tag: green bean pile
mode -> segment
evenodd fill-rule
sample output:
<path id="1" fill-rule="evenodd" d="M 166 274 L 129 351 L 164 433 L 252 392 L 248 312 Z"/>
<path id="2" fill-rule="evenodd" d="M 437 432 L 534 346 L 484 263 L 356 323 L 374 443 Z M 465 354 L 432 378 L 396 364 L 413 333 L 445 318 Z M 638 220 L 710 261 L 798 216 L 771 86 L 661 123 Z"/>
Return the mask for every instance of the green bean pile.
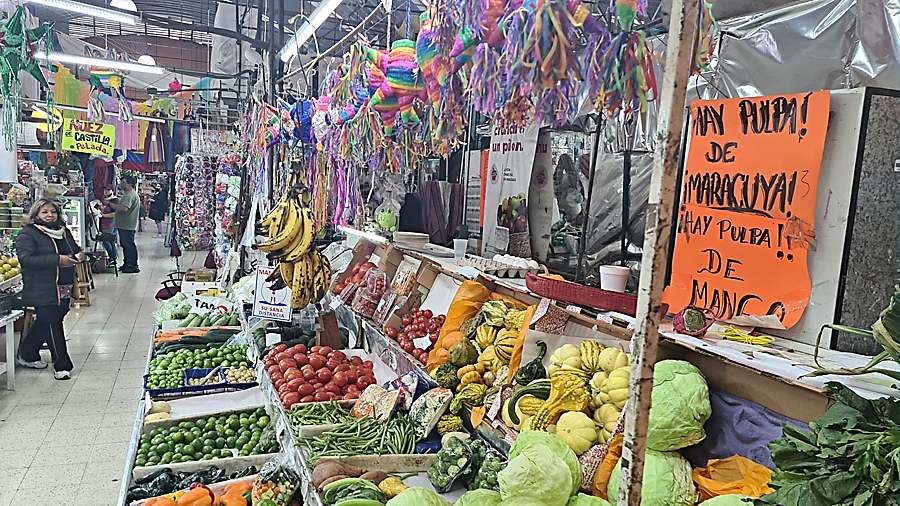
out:
<path id="1" fill-rule="evenodd" d="M 349 409 L 339 404 L 335 401 L 321 402 L 298 406 L 286 411 L 287 416 L 293 428 L 304 426 L 334 424 L 336 424 L 347 421 L 351 418 Z"/>
<path id="2" fill-rule="evenodd" d="M 311 454 L 312 462 L 324 457 L 342 457 L 360 455 L 409 454 L 415 451 L 416 439 L 415 422 L 407 416 L 396 416 L 386 422 L 379 422 L 370 417 L 343 422 L 338 427 L 314 437 L 304 438 L 298 442 Z"/>

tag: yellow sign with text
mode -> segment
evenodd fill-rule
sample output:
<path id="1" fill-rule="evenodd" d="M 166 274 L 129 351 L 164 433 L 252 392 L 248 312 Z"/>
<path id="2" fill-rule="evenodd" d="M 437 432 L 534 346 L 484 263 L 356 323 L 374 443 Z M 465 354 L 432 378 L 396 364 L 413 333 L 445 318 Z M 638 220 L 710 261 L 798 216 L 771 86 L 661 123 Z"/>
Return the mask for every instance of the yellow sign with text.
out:
<path id="1" fill-rule="evenodd" d="M 112 157 L 115 146 L 115 129 L 113 125 L 76 120 L 68 118 L 64 120 L 62 143 L 62 150 Z"/>

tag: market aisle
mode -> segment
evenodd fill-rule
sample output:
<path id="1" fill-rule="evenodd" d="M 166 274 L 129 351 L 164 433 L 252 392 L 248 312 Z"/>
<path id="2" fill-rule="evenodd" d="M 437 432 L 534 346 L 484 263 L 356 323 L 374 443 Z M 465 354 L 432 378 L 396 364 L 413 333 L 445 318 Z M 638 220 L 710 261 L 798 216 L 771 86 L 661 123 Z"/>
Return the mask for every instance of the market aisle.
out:
<path id="1" fill-rule="evenodd" d="M 151 316 L 157 305 L 154 296 L 166 274 L 176 268 L 160 238 L 149 230 L 138 234 L 141 273 L 137 274 L 103 274 L 95 276 L 96 289 L 92 294 L 92 306 L 72 311 L 66 319 L 68 345 L 75 367 L 72 381 L 55 381 L 50 368 L 41 371 L 19 368 L 16 375 L 16 392 L 0 389 L 0 506 L 35 504 L 112 505 L 115 501 L 140 394 L 152 322 Z M 202 265 L 205 253 L 184 252 L 182 268 Z M 44 351 L 44 360 L 49 362 L 49 353 Z"/>

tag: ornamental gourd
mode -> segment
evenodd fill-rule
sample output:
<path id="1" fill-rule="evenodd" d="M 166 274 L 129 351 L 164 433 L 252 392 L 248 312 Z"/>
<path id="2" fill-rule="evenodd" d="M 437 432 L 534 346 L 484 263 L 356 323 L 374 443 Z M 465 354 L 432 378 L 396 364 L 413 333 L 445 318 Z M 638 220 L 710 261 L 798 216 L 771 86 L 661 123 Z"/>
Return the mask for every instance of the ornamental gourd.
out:
<path id="1" fill-rule="evenodd" d="M 600 362 L 600 358 L 603 347 L 597 342 L 593 340 L 585 340 L 580 343 L 580 357 L 583 369 L 592 374 L 601 370 Z"/>
<path id="2" fill-rule="evenodd" d="M 607 347 L 600 353 L 599 362 L 600 368 L 606 372 L 610 372 L 619 368 L 629 365 L 630 361 L 630 357 L 621 349 L 613 347 Z"/>
<path id="3" fill-rule="evenodd" d="M 610 372 L 608 377 L 601 385 L 600 393 L 605 394 L 605 403 L 613 404 L 617 408 L 621 410 L 626 402 L 628 395 L 628 387 L 630 371 L 628 366 L 624 366 Z"/>
<path id="4" fill-rule="evenodd" d="M 520 399 L 526 396 L 533 396 L 542 402 L 550 396 L 551 388 L 550 380 L 544 379 L 536 380 L 529 384 L 514 391 L 513 395 L 509 399 L 508 409 L 505 409 L 507 415 L 513 423 L 508 425 L 512 426 L 519 425 L 521 422 L 516 406 Z M 537 414 L 536 413 L 528 413 L 531 415 Z"/>
<path id="5" fill-rule="evenodd" d="M 468 339 L 463 339 L 451 348 L 449 354 L 450 363 L 456 366 L 461 367 L 470 364 L 474 364 L 478 358 L 478 352 Z"/>
<path id="6" fill-rule="evenodd" d="M 596 443 L 597 433 L 593 420 L 584 413 L 579 411 L 569 411 L 562 414 L 556 424 L 556 435 L 571 448 L 576 455 L 581 455 Z"/>
<path id="7" fill-rule="evenodd" d="M 590 399 L 584 380 L 578 376 L 571 374 L 561 373 L 550 378 L 551 387 L 550 396 L 535 415 L 531 422 L 531 429 L 536 430 L 544 430 L 553 423 L 566 411 L 584 411 L 588 406 Z"/>
<path id="8" fill-rule="evenodd" d="M 542 341 L 538 341 L 534 344 L 539 348 L 538 356 L 520 368 L 516 374 L 516 382 L 521 385 L 526 385 L 536 379 L 544 378 L 547 374 L 542 362 L 547 350 L 546 344 Z"/>
<path id="9" fill-rule="evenodd" d="M 504 329 L 498 333 L 497 337 L 493 344 L 497 358 L 505 364 L 509 364 L 517 339 L 518 341 L 518 334 L 519 333 Z"/>
<path id="10" fill-rule="evenodd" d="M 484 350 L 493 344 L 497 336 L 497 328 L 486 324 L 482 324 L 476 329 L 475 338 L 476 342 L 481 350 Z"/>
<path id="11" fill-rule="evenodd" d="M 453 390 L 458 386 L 460 381 L 457 375 L 457 368 L 451 364 L 443 364 L 435 368 L 431 373 L 432 378 L 442 387 Z"/>
<path id="12" fill-rule="evenodd" d="M 548 375 L 552 375 L 555 371 L 564 365 L 568 365 L 574 368 L 580 369 L 582 367 L 581 358 L 581 353 L 579 348 L 571 344 L 564 344 L 553 352 L 550 357 L 551 363 L 547 370 Z"/>

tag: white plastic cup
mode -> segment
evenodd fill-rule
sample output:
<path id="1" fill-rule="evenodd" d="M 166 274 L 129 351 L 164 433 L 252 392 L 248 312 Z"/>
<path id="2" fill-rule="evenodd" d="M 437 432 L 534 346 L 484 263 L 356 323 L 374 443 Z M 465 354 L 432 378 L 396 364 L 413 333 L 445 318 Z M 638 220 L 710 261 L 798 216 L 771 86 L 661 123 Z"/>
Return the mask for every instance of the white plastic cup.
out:
<path id="1" fill-rule="evenodd" d="M 467 250 L 468 244 L 468 239 L 453 239 L 454 251 L 454 259 L 461 259 L 465 258 Z"/>
<path id="2" fill-rule="evenodd" d="M 627 282 L 630 276 L 630 268 L 622 266 L 605 265 L 599 267 L 599 271 L 601 284 L 601 288 L 604 290 L 619 292 L 625 292 Z"/>

